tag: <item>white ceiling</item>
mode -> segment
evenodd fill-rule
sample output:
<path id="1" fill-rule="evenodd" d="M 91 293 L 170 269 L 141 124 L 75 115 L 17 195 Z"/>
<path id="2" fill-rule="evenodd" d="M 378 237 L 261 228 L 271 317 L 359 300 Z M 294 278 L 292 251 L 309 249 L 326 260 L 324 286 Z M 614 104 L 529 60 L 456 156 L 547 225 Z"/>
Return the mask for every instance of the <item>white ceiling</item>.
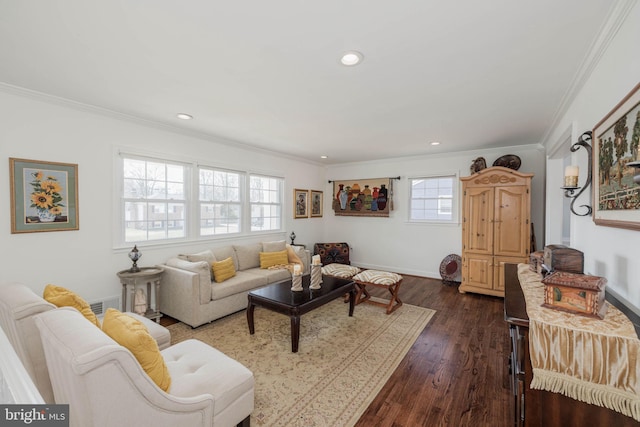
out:
<path id="1" fill-rule="evenodd" d="M 0 0 L 0 82 L 208 135 L 306 158 L 327 164 L 361 160 L 541 143 L 602 27 L 613 3 L 609 0 L 446 0 L 326 0 L 313 2 L 296 0 L 247 1 L 197 0 Z M 354 49 L 364 53 L 364 61 L 354 68 L 339 65 L 340 53 Z M 183 121 L 176 118 L 178 111 L 192 114 L 195 120 Z M 436 140 L 442 143 L 435 148 L 428 143 Z"/>

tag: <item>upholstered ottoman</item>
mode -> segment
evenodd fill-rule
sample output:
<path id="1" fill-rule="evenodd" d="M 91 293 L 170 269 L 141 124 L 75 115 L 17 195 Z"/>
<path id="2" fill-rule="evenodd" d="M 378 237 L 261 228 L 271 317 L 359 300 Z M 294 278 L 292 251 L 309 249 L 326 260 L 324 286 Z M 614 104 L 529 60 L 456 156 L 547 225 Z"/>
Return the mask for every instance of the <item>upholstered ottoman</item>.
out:
<path id="1" fill-rule="evenodd" d="M 348 265 L 335 263 L 332 263 L 327 265 L 323 266 L 321 270 L 323 275 L 333 276 L 347 279 L 352 277 L 361 271 L 358 267 Z"/>
<path id="2" fill-rule="evenodd" d="M 386 313 L 390 314 L 403 304 L 399 297 L 399 289 L 403 279 L 401 275 L 394 273 L 376 270 L 365 270 L 352 277 L 358 288 L 355 304 L 358 304 L 365 301 L 375 305 L 378 305 L 386 308 Z M 391 297 L 388 302 L 382 302 L 371 300 L 371 296 L 365 287 L 373 286 L 387 289 L 390 293 Z"/>

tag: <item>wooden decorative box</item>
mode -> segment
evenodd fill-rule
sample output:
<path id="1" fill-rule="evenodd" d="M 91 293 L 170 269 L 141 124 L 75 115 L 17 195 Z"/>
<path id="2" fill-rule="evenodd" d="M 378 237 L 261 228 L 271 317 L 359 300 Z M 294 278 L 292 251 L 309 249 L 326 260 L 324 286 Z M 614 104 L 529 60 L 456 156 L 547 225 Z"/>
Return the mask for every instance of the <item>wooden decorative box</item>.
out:
<path id="1" fill-rule="evenodd" d="M 530 265 L 530 270 L 539 274 L 542 274 L 543 269 L 544 257 L 544 252 L 542 251 L 537 251 L 530 254 L 530 260 L 529 267 Z"/>
<path id="2" fill-rule="evenodd" d="M 542 306 L 554 309 L 603 319 L 606 313 L 605 294 L 607 280 L 602 277 L 572 273 L 560 271 L 556 271 L 542 280 L 544 287 L 544 302 Z"/>
<path id="3" fill-rule="evenodd" d="M 544 264 L 548 270 L 552 272 L 557 271 L 563 271 L 582 274 L 584 270 L 584 257 L 581 251 L 562 245 L 547 245 L 544 249 Z"/>

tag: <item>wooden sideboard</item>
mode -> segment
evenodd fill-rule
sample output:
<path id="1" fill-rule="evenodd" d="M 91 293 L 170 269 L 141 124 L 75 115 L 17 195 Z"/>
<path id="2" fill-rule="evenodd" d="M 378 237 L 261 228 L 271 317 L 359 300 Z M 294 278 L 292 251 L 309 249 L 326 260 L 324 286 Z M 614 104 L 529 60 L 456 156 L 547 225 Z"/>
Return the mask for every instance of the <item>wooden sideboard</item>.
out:
<path id="1" fill-rule="evenodd" d="M 504 303 L 505 319 L 508 325 L 511 342 L 511 353 L 509 358 L 512 399 L 510 410 L 514 426 L 537 427 L 602 426 L 613 427 L 640 426 L 634 419 L 603 407 L 592 405 L 572 399 L 561 394 L 542 390 L 531 389 L 532 371 L 529 353 L 529 323 L 524 296 L 519 282 L 516 264 L 506 264 L 505 269 L 505 299 Z M 611 295 L 607 293 L 607 301 L 625 313 L 636 326 L 636 331 L 640 330 L 640 318 Z"/>

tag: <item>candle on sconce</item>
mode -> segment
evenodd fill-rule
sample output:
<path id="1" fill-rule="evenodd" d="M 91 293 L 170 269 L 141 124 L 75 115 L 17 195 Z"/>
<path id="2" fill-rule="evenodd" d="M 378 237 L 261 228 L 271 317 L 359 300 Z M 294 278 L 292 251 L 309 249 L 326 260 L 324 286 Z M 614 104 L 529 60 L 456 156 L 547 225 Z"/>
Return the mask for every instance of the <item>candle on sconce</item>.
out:
<path id="1" fill-rule="evenodd" d="M 569 165 L 565 167 L 564 186 L 567 187 L 578 187 L 578 182 L 579 170 L 578 166 Z"/>
<path id="2" fill-rule="evenodd" d="M 321 264 L 321 260 L 320 255 L 313 255 L 312 258 L 312 265 L 319 265 Z"/>

